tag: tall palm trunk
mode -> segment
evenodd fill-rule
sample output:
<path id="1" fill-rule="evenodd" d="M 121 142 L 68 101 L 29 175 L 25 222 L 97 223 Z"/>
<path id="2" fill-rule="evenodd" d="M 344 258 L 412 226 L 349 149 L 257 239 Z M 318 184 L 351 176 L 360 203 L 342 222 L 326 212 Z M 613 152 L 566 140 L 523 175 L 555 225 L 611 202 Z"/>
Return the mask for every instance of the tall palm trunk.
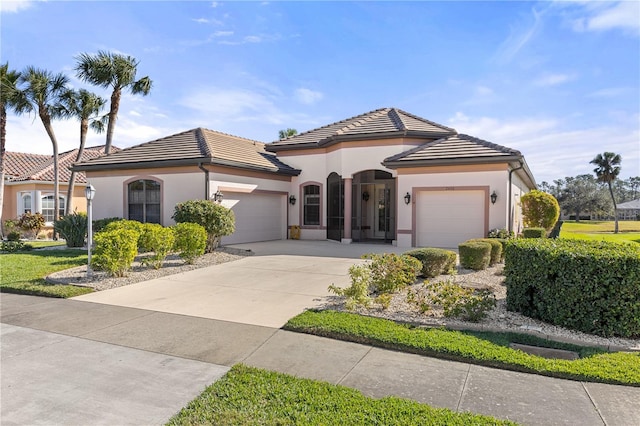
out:
<path id="1" fill-rule="evenodd" d="M 110 108 L 105 148 L 105 154 L 109 154 L 111 149 L 113 136 L 118 113 L 119 111 L 119 106 L 121 95 L 121 88 L 115 88 L 111 96 Z"/>
<path id="2" fill-rule="evenodd" d="M 615 199 L 612 186 L 611 181 L 608 181 L 608 186 L 612 201 L 613 201 L 614 209 L 614 232 L 615 234 L 619 233 L 619 228 L 617 210 L 617 205 Z"/>
<path id="3" fill-rule="evenodd" d="M 88 119 L 82 119 L 80 129 L 80 144 L 76 158 L 74 162 L 79 162 L 81 158 L 83 153 L 89 126 Z M 68 185 L 67 194 L 67 202 L 65 210 L 65 215 L 71 214 L 71 202 L 73 195 L 75 182 L 76 172 L 72 171 Z"/>
<path id="4" fill-rule="evenodd" d="M 6 124 L 7 120 L 6 113 L 6 108 L 3 102 L 0 106 L 0 239 L 4 237 L 3 231 L 2 220 L 2 208 L 4 205 L 3 197 L 4 193 L 4 183 L 5 179 L 4 166 L 5 151 L 6 137 Z"/>
<path id="5" fill-rule="evenodd" d="M 59 220 L 59 175 L 58 152 L 58 146 L 51 122 L 50 116 L 47 114 L 46 110 L 40 109 L 39 114 L 44 126 L 53 146 L 53 157 L 54 179 L 54 221 Z M 54 230 L 52 239 L 57 240 L 57 235 Z"/>

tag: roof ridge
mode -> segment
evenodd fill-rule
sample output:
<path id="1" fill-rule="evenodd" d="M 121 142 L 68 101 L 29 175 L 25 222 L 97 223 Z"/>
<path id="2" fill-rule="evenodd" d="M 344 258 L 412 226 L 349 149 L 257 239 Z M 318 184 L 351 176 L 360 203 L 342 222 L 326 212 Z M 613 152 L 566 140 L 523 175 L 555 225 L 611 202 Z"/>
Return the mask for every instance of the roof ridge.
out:
<path id="1" fill-rule="evenodd" d="M 453 128 L 451 128 L 427 119 L 422 117 L 420 117 L 410 113 L 398 108 L 393 108 L 397 113 L 401 113 L 417 120 L 427 123 L 436 127 L 439 127 L 453 132 L 457 134 L 458 132 Z"/>
<path id="2" fill-rule="evenodd" d="M 213 151 L 209 145 L 205 135 L 204 136 L 203 128 L 201 127 L 197 127 L 199 128 L 194 129 L 195 133 L 195 136 L 198 143 L 198 145 L 202 153 L 209 157 L 213 156 Z"/>
<path id="3" fill-rule="evenodd" d="M 265 144 L 265 142 L 260 141 L 243 137 L 215 130 L 212 130 L 207 128 L 199 127 L 199 129 L 200 129 L 211 132 L 226 136 L 232 137 L 234 138 L 243 140 L 255 143 Z"/>
<path id="4" fill-rule="evenodd" d="M 512 154 L 518 155 L 522 155 L 520 151 L 501 145 L 478 138 L 470 135 L 464 134 L 458 134 L 457 136 L 462 139 L 465 139 L 474 142 L 478 143 L 489 148 L 495 149 Z"/>
<path id="5" fill-rule="evenodd" d="M 407 127 L 402 118 L 395 107 L 394 107 L 390 109 L 389 114 L 396 125 L 403 131 L 407 131 Z"/>

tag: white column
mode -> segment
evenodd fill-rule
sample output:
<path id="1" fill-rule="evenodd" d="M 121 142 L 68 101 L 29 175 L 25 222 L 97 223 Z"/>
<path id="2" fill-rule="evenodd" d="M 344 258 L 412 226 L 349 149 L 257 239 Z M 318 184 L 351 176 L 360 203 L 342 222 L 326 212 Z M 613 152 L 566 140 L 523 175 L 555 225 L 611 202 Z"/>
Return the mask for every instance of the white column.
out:
<path id="1" fill-rule="evenodd" d="M 41 200 L 41 192 L 40 190 L 36 190 L 32 192 L 32 213 L 42 213 Z"/>

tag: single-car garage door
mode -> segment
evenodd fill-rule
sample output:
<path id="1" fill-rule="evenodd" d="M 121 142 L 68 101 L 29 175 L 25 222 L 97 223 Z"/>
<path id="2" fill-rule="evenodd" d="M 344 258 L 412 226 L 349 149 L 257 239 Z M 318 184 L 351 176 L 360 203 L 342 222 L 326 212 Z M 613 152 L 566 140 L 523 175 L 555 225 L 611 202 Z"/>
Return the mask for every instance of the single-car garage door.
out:
<path id="1" fill-rule="evenodd" d="M 477 190 L 453 190 L 449 191 L 421 191 L 417 193 L 416 208 L 416 244 L 420 247 L 430 247 L 457 248 L 458 244 L 472 238 L 481 238 L 485 236 L 485 191 Z"/>
<path id="2" fill-rule="evenodd" d="M 286 239 L 286 228 L 287 224 L 286 209 L 286 195 L 258 193 L 235 193 L 226 191 L 223 205 L 232 209 L 235 215 L 236 225 L 234 233 L 222 239 L 223 245 L 272 240 Z"/>

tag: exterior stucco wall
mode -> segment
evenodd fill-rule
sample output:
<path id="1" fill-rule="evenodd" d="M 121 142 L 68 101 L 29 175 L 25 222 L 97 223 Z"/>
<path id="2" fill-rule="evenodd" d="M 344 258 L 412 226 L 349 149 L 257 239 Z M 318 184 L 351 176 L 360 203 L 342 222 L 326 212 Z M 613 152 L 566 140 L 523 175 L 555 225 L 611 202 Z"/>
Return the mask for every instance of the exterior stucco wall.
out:
<path id="1" fill-rule="evenodd" d="M 22 194 L 30 193 L 34 200 L 38 197 L 53 195 L 53 183 L 42 183 L 28 182 L 26 183 L 5 183 L 4 190 L 2 210 L 2 220 L 14 219 L 23 213 L 20 209 L 21 205 L 19 198 Z M 74 191 L 71 202 L 71 211 L 86 212 L 86 199 L 84 193 L 85 184 L 75 184 Z M 59 186 L 59 195 L 66 199 L 68 185 L 62 182 Z M 41 212 L 40 202 L 33 202 L 32 209 L 33 212 Z"/>
<path id="2" fill-rule="evenodd" d="M 512 227 L 513 232 L 517 235 L 522 232 L 524 227 L 520 199 L 522 195 L 526 194 L 530 190 L 517 173 L 515 171 L 512 175 L 511 189 L 512 187 L 512 203 L 511 207 Z"/>

